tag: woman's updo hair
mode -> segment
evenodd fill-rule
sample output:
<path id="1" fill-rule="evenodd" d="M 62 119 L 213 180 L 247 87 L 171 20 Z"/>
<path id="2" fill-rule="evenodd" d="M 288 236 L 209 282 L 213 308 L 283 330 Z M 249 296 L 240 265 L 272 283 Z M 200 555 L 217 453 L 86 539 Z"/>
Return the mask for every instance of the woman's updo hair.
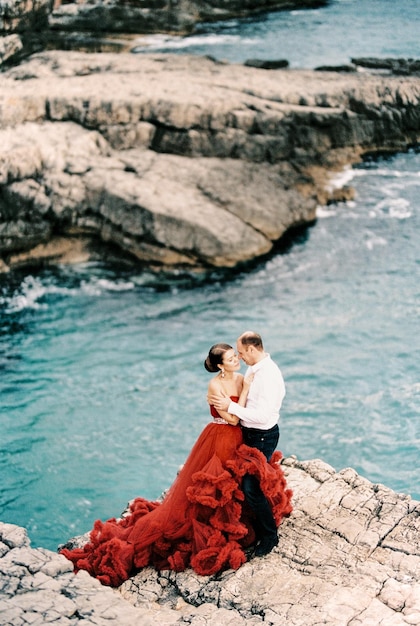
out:
<path id="1" fill-rule="evenodd" d="M 216 372 L 221 368 L 217 367 L 223 363 L 223 356 L 226 351 L 233 349 L 229 344 L 223 343 L 219 343 L 214 345 L 210 348 L 209 353 L 207 357 L 204 362 L 204 366 L 207 371 L 212 372 Z"/>

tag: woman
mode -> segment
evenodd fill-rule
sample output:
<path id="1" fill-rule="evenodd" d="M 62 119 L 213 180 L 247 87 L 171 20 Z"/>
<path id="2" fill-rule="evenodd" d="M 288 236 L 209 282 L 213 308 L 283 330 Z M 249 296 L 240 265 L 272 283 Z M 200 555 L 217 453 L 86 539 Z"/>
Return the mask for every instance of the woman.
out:
<path id="1" fill-rule="evenodd" d="M 141 498 L 135 499 L 130 505 L 129 513 L 120 520 L 113 518 L 105 522 L 96 521 L 90 535 L 90 541 L 83 548 L 69 549 L 63 548 L 60 552 L 74 563 L 76 571 L 84 569 L 107 585 L 117 586 L 141 568 L 150 565 L 159 570 L 166 569 L 182 571 L 189 566 L 201 575 L 210 575 L 228 568 L 236 569 L 246 561 L 245 549 L 253 543 L 252 513 L 245 503 L 240 484 L 245 472 L 257 475 L 272 506 L 277 522 L 291 511 L 291 491 L 286 489 L 284 476 L 278 464 L 280 453 L 268 464 L 262 453 L 243 444 L 241 431 L 236 417 L 224 411 L 218 413 L 213 407 L 209 407 L 214 420 L 203 429 L 186 461 L 162 502 L 151 502 Z M 251 382 L 238 373 L 240 362 L 231 345 L 220 343 L 211 347 L 204 364 L 207 371 L 218 374 L 209 382 L 209 392 L 226 392 L 236 401 L 244 405 Z"/>

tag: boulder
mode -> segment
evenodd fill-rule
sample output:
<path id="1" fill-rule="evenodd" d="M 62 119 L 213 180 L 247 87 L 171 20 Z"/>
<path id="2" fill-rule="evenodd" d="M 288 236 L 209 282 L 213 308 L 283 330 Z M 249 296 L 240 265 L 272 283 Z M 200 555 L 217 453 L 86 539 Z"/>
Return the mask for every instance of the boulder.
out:
<path id="1" fill-rule="evenodd" d="M 270 59 L 258 59 L 255 58 L 251 59 L 247 59 L 244 63 L 245 66 L 254 67 L 262 69 L 270 70 L 286 68 L 289 66 L 288 60 L 282 59 L 268 60 Z"/>
<path id="2" fill-rule="evenodd" d="M 11 34 L 0 38 L 0 67 L 7 62 L 12 60 L 17 57 L 23 48 L 23 44 L 21 39 L 19 35 L 15 34 Z"/>
<path id="3" fill-rule="evenodd" d="M 366 68 L 368 69 L 386 73 L 390 73 L 398 75 L 420 75 L 420 59 L 406 58 L 392 58 L 362 57 L 358 57 L 351 60 L 354 65 L 360 68 Z"/>

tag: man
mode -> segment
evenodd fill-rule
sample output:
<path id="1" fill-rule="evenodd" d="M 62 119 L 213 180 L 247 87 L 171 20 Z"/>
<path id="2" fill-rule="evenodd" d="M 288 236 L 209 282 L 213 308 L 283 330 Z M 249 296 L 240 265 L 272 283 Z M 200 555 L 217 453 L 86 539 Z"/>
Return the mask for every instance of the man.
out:
<path id="1" fill-rule="evenodd" d="M 285 393 L 285 387 L 283 377 L 279 368 L 264 350 L 261 336 L 252 331 L 246 331 L 237 339 L 237 348 L 238 356 L 249 366 L 246 375 L 253 374 L 253 379 L 249 390 L 246 406 L 242 407 L 228 398 L 211 394 L 207 400 L 219 410 L 227 411 L 239 418 L 243 433 L 244 443 L 261 451 L 269 461 L 279 441 L 279 431 L 278 422 L 280 410 Z M 257 538 L 259 542 L 255 550 L 255 556 L 263 556 L 269 553 L 278 543 L 277 529 L 271 508 L 259 485 L 258 479 L 254 476 L 246 474 L 243 479 L 242 487 L 246 498 L 256 517 L 255 529 Z"/>

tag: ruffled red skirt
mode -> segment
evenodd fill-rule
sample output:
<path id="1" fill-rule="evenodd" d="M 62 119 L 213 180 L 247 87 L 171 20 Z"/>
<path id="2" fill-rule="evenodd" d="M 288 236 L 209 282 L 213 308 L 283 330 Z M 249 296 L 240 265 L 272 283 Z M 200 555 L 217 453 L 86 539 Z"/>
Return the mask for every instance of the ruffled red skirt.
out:
<path id="1" fill-rule="evenodd" d="M 272 508 L 277 525 L 292 511 L 291 490 L 287 489 L 283 472 L 279 464 L 281 453 L 276 451 L 269 463 L 261 452 L 242 443 L 241 427 L 210 423 L 203 430 L 184 465 L 162 502 L 151 502 L 139 497 L 131 503 L 129 515 L 120 519 L 111 518 L 105 522 L 96 521 L 90 535 L 90 540 L 84 547 L 71 550 L 64 548 L 60 552 L 74 563 L 75 572 L 83 568 L 106 585 L 118 586 L 141 568 L 150 565 L 158 570 L 169 569 L 181 571 L 191 566 L 199 575 L 210 575 L 226 569 L 238 569 L 246 560 L 245 550 L 255 539 L 252 523 L 253 515 L 245 501 L 240 485 L 244 473 L 255 474 Z"/>

